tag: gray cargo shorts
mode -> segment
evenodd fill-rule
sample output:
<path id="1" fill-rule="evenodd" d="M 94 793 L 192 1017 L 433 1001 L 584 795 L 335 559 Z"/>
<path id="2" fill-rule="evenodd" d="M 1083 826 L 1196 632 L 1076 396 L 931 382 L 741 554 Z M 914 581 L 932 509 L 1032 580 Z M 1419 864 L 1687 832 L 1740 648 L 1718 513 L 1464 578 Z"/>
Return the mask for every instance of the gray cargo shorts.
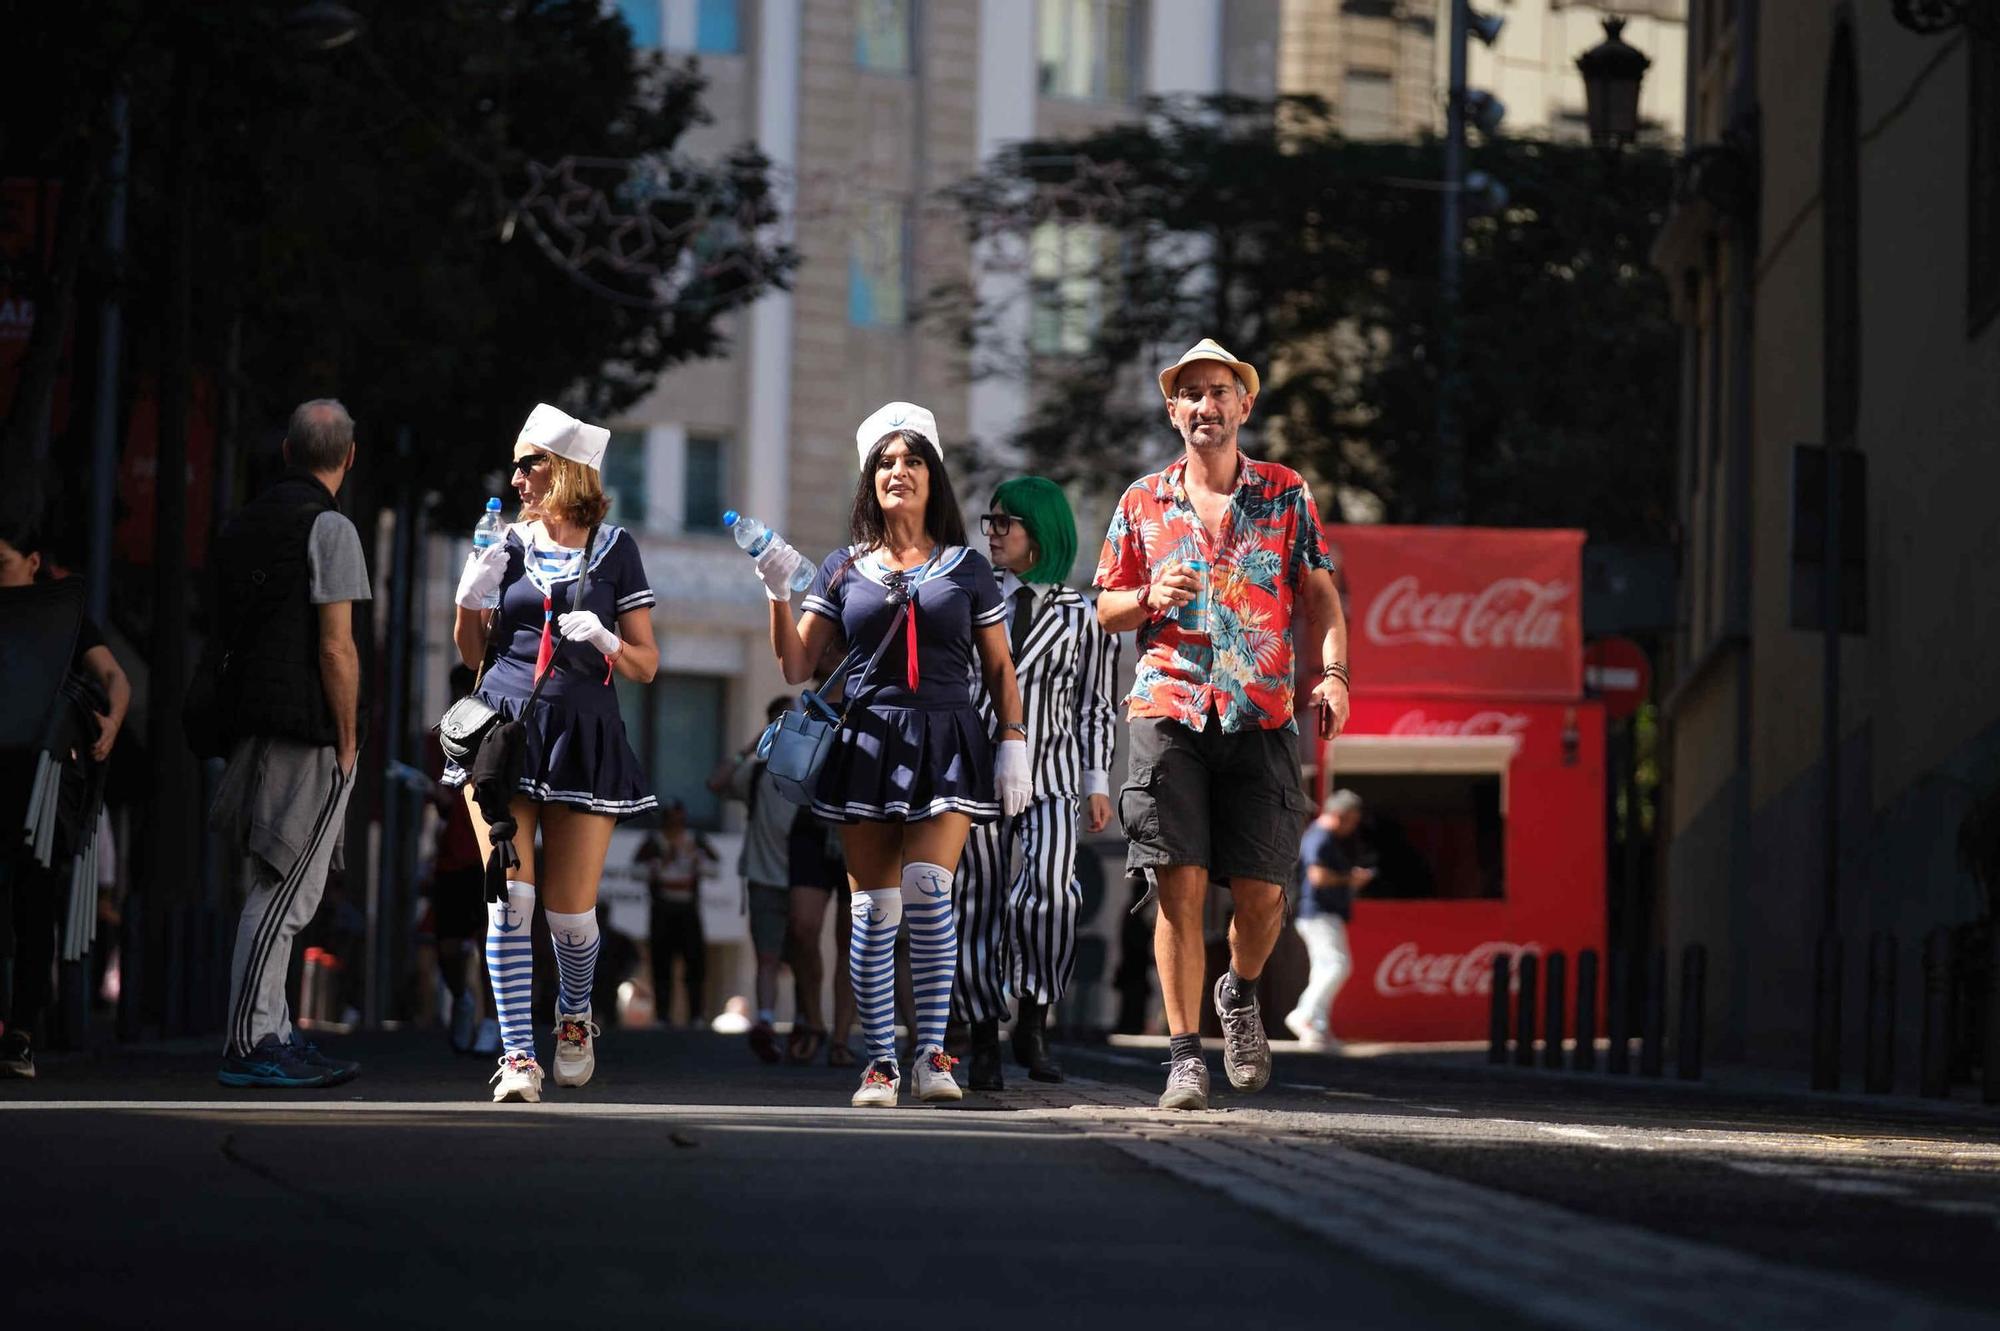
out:
<path id="1" fill-rule="evenodd" d="M 1304 792 L 1296 733 L 1289 729 L 1225 732 L 1213 716 L 1201 732 L 1171 719 L 1135 718 L 1129 722 L 1128 778 L 1118 797 L 1121 820 L 1129 841 L 1128 868 L 1135 871 L 1177 865 L 1203 865 L 1215 881 L 1242 878 L 1284 885 L 1294 878 L 1300 837 L 1312 806 Z"/>

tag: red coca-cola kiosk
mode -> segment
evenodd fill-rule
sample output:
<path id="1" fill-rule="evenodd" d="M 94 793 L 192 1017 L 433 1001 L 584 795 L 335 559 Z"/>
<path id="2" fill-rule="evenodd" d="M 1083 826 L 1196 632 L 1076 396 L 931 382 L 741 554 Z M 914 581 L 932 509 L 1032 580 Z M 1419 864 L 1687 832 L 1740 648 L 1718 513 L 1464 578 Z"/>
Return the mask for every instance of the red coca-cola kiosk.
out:
<path id="1" fill-rule="evenodd" d="M 1583 697 L 1580 531 L 1333 525 L 1325 531 L 1339 571 L 1349 632 L 1354 708 L 1343 736 L 1314 746 L 1315 793 L 1349 787 L 1365 801 L 1359 849 L 1378 877 L 1356 900 L 1348 935 L 1355 968 L 1332 1006 L 1332 1029 L 1345 1040 L 1432 1041 L 1484 1039 L 1494 955 L 1603 948 L 1605 933 L 1604 725 L 1601 705 Z"/>

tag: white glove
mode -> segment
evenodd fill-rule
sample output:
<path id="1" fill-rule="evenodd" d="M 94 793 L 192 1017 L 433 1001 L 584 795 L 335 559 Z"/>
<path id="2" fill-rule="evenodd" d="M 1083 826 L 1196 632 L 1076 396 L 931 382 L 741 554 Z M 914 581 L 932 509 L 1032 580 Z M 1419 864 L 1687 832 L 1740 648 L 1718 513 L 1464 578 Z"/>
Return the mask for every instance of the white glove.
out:
<path id="1" fill-rule="evenodd" d="M 584 610 L 567 612 L 557 617 L 558 632 L 565 641 L 588 645 L 608 657 L 617 655 L 624 644 L 615 633 L 605 626 L 594 612 Z"/>
<path id="2" fill-rule="evenodd" d="M 754 560 L 756 571 L 766 590 L 767 595 L 773 602 L 788 603 L 793 593 L 790 582 L 794 571 L 802 557 L 788 543 L 775 537 Z"/>
<path id="3" fill-rule="evenodd" d="M 1004 740 L 998 745 L 995 772 L 995 783 L 1004 814 L 1010 818 L 1025 812 L 1033 797 L 1033 785 L 1026 741 L 1019 738 Z"/>
<path id="4" fill-rule="evenodd" d="M 476 550 L 468 556 L 455 597 L 455 604 L 471 610 L 485 609 L 500 586 L 508 564 L 508 555 L 505 541 L 497 541 L 482 550 Z"/>

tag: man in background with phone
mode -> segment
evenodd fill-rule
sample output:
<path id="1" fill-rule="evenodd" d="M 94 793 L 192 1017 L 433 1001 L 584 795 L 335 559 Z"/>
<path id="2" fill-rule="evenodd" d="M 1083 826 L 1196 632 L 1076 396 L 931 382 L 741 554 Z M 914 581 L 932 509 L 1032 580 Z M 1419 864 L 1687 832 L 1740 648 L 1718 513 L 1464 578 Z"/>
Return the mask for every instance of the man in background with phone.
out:
<path id="1" fill-rule="evenodd" d="M 1254 989 L 1282 925 L 1284 887 L 1294 872 L 1299 836 L 1312 805 L 1303 792 L 1294 709 L 1296 680 L 1308 678 L 1321 736 L 1337 735 L 1348 714 L 1346 630 L 1315 505 L 1303 477 L 1288 467 L 1242 456 L 1237 438 L 1261 387 L 1256 369 L 1206 338 L 1158 375 L 1169 418 L 1185 444 L 1184 456 L 1127 488 L 1110 525 L 1096 575 L 1098 623 L 1110 633 L 1137 630 L 1141 656 L 1129 706 L 1129 771 L 1119 799 L 1131 870 L 1152 870 L 1160 897 L 1155 950 L 1171 1039 L 1170 1072 L 1160 1108 L 1206 1109 L 1209 1079 L 1199 1035 L 1204 967 L 1203 910 L 1210 878 L 1227 883 L 1232 893 L 1231 966 L 1215 983 L 1214 1004 L 1223 1030 L 1225 1070 L 1236 1089 L 1255 1092 L 1270 1079 L 1270 1051 Z"/>
<path id="2" fill-rule="evenodd" d="M 1364 803 L 1354 791 L 1340 788 L 1327 797 L 1317 818 L 1308 826 L 1300 842 L 1300 895 L 1294 927 L 1306 945 L 1310 962 L 1309 979 L 1295 1009 L 1285 1017 L 1285 1025 L 1310 1051 L 1338 1052 L 1340 1045 L 1330 1032 L 1330 1009 L 1352 968 L 1345 927 L 1352 917 L 1353 896 L 1375 880 L 1377 869 L 1361 864 L 1357 837 Z"/>

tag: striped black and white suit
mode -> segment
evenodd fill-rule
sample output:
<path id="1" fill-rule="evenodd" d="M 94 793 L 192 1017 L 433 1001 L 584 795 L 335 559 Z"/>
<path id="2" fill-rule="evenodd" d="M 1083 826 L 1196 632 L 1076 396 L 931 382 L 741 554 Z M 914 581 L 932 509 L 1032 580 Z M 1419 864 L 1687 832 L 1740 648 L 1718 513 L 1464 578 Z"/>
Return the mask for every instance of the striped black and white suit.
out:
<path id="1" fill-rule="evenodd" d="M 1120 643 L 1098 626 L 1093 606 L 1072 587 L 1035 587 L 1032 622 L 1017 653 L 1015 672 L 1023 704 L 1035 799 L 1021 815 L 973 828 L 961 863 L 957 896 L 960 957 L 954 996 L 955 1017 L 971 1021 L 1006 1018 L 1010 996 L 1047 1005 L 1061 998 L 1075 967 L 1075 929 L 1082 895 L 1074 873 L 1080 800 L 1091 794 L 1108 795 L 1116 719 L 1114 690 Z M 1005 570 L 998 575 L 1011 624 L 1022 582 Z M 996 722 L 982 683 L 974 682 L 976 702 L 989 727 Z"/>

